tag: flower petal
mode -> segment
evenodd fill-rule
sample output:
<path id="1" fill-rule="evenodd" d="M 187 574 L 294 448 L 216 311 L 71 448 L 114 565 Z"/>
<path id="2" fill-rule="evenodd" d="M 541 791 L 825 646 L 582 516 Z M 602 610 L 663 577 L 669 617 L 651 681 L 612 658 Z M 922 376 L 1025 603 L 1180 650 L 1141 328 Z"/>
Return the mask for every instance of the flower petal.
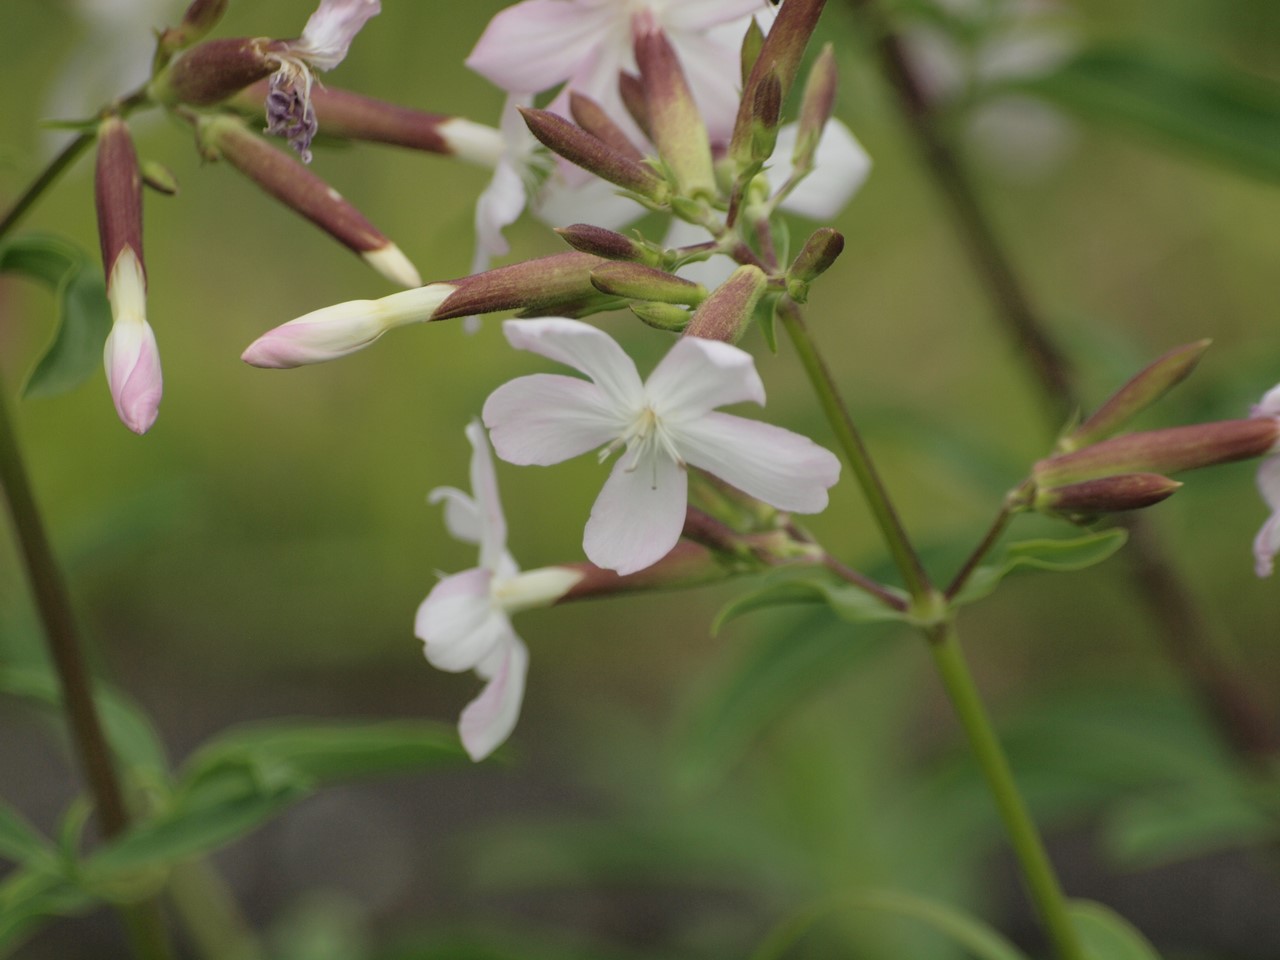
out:
<path id="1" fill-rule="evenodd" d="M 600 389 L 591 383 L 571 377 L 548 374 L 538 374 L 518 378 L 499 387 L 486 400 L 482 415 L 497 454 L 507 462 L 519 465 L 548 465 L 558 463 L 602 446 L 617 438 L 621 429 L 615 413 Z"/>
<path id="2" fill-rule="evenodd" d="M 479 545 L 481 538 L 481 519 L 478 505 L 472 497 L 457 488 L 444 486 L 432 489 L 428 495 L 428 503 L 433 505 L 442 501 L 445 503 L 444 520 L 446 528 L 453 538 L 462 542 Z"/>
<path id="3" fill-rule="evenodd" d="M 344 59 L 352 41 L 368 20 L 380 12 L 380 0 L 321 0 L 320 5 L 307 21 L 300 40 L 291 46 L 291 51 L 302 56 L 314 67 L 321 70 L 330 70 Z"/>
<path id="4" fill-rule="evenodd" d="M 466 427 L 466 435 L 472 446 L 473 452 L 470 464 L 470 478 L 479 520 L 480 567 L 497 572 L 499 560 L 506 554 L 507 527 L 498 491 L 495 469 L 489 444 L 479 419 L 473 419 Z"/>
<path id="5" fill-rule="evenodd" d="M 657 454 L 642 459 L 630 470 L 627 456 L 618 460 L 594 505 L 585 529 L 584 548 L 587 556 L 595 565 L 624 575 L 644 569 L 664 557 L 678 542 L 684 523 L 687 506 L 687 474 L 684 468 L 668 457 Z"/>
<path id="6" fill-rule="evenodd" d="M 825 126 L 814 156 L 814 169 L 781 204 L 782 209 L 814 220 L 825 221 L 834 218 L 848 203 L 867 178 L 871 169 L 871 159 L 849 128 L 839 120 L 831 119 Z M 791 157 L 795 147 L 798 130 L 798 124 L 790 124 L 780 129 L 774 156 L 774 164 L 767 173 L 772 188 L 780 187 L 792 171 Z"/>
<path id="7" fill-rule="evenodd" d="M 488 269 L 494 257 L 505 255 L 511 249 L 502 232 L 504 228 L 517 220 L 526 205 L 527 195 L 519 171 L 511 160 L 504 158 L 496 167 L 492 178 L 477 200 L 474 219 L 476 238 L 476 246 L 471 269 L 472 275 Z"/>
<path id="8" fill-rule="evenodd" d="M 765 391 L 750 354 L 730 344 L 701 338 L 685 337 L 676 342 L 646 381 L 645 391 L 651 405 L 663 422 L 679 424 L 702 416 L 718 406 L 747 401 L 764 405 Z"/>
<path id="9" fill-rule="evenodd" d="M 424 652 L 430 664 L 446 671 L 456 672 L 472 669 L 483 660 L 501 643 L 515 636 L 508 617 L 493 605 L 490 593 L 491 571 L 481 568 L 474 568 L 443 578 L 431 591 L 419 607 L 415 620 L 415 635 L 425 642 Z"/>
<path id="10" fill-rule="evenodd" d="M 1280 551 L 1280 456 L 1273 456 L 1266 459 L 1260 464 L 1256 478 L 1258 487 L 1272 514 L 1264 524 L 1254 540 L 1255 571 L 1258 577 L 1268 577 L 1273 573 L 1275 555 Z M 1273 390 L 1264 399 L 1264 404 L 1277 391 Z"/>
<path id="11" fill-rule="evenodd" d="M 677 448 L 687 463 L 705 470 L 750 495 L 781 509 L 804 513 L 820 513 L 828 504 L 827 490 L 837 482 L 841 463 L 832 453 L 806 437 L 783 428 L 722 413 L 710 413 L 697 420 L 682 424 L 671 432 Z"/>
<path id="12" fill-rule="evenodd" d="M 664 26 L 670 31 L 704 31 L 717 26 L 726 25 L 741 19 L 741 31 L 736 38 L 739 46 L 748 25 L 748 19 L 755 13 L 766 10 L 766 4 L 761 0 L 681 0 L 681 2 L 669 5 L 663 15 Z"/>
<path id="13" fill-rule="evenodd" d="M 518 719 L 524 693 L 528 662 L 528 650 L 515 634 L 495 654 L 494 662 L 486 665 L 485 673 L 489 675 L 488 682 L 480 694 L 463 709 L 459 722 L 459 732 L 463 745 L 473 760 L 478 762 L 488 756 L 509 737 Z"/>
<path id="14" fill-rule="evenodd" d="M 606 8 L 592 10 L 565 0 L 525 0 L 494 15 L 465 63 L 468 67 L 510 93 L 537 93 L 567 80 L 583 60 L 591 55 L 616 17 L 616 12 Z"/>
<path id="15" fill-rule="evenodd" d="M 530 351 L 577 369 L 593 380 L 620 416 L 628 416 L 643 404 L 643 388 L 634 363 L 612 337 L 592 325 L 572 319 L 554 317 L 528 320 L 506 320 L 503 325 L 505 335 L 513 347 Z"/>

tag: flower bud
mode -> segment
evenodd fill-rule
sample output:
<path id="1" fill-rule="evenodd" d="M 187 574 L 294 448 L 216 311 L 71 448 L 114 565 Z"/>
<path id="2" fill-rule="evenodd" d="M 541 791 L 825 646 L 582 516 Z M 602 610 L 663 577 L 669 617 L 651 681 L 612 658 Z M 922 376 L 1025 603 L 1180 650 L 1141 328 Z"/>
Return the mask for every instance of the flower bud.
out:
<path id="1" fill-rule="evenodd" d="M 735 343 L 744 333 L 767 286 L 767 279 L 763 271 L 753 265 L 742 265 L 698 307 L 683 335 Z"/>
<path id="2" fill-rule="evenodd" d="M 811 234 L 800 252 L 789 268 L 786 279 L 788 295 L 799 304 L 807 301 L 809 283 L 829 268 L 843 251 L 845 241 L 842 235 L 832 228 L 824 227 Z"/>
<path id="3" fill-rule="evenodd" d="M 225 159 L 267 192 L 311 221 L 360 256 L 376 270 L 392 281 L 407 287 L 418 287 L 422 281 L 416 269 L 399 248 L 381 233 L 335 190 L 289 155 L 272 147 L 263 139 L 247 130 L 241 121 L 228 116 L 201 116 L 197 121 L 197 136 L 203 154 L 210 159 Z"/>
<path id="4" fill-rule="evenodd" d="M 776 145 L 782 102 L 781 84 L 776 74 L 769 71 L 752 87 L 748 135 L 742 138 L 736 138 L 731 142 L 730 157 L 740 173 L 752 175 L 771 157 Z"/>
<path id="5" fill-rule="evenodd" d="M 458 287 L 446 283 L 433 283 L 376 300 L 357 300 L 322 308 L 272 329 L 252 343 L 243 353 L 241 359 L 253 366 L 280 369 L 323 362 L 352 354 L 371 344 L 388 330 L 411 323 L 434 320 L 439 307 Z"/>
<path id="6" fill-rule="evenodd" d="M 793 169 L 798 172 L 806 172 L 812 169 L 817 148 L 827 124 L 833 114 L 838 78 L 833 47 L 828 43 L 824 47 L 815 61 L 807 79 L 802 100 L 796 143 L 793 154 Z"/>
<path id="7" fill-rule="evenodd" d="M 586 310 L 609 299 L 591 286 L 592 271 L 607 262 L 589 254 L 571 251 L 500 267 L 450 282 L 457 288 L 431 319 L 440 320 L 507 310 L 519 310 L 525 317 L 553 314 L 568 315 L 571 311 Z"/>
<path id="8" fill-rule="evenodd" d="M 225 14 L 229 0 L 195 0 L 188 7 L 178 27 L 167 29 L 160 35 L 159 46 L 162 56 L 169 56 L 196 43 L 209 33 Z"/>
<path id="9" fill-rule="evenodd" d="M 271 75 L 279 66 L 278 51 L 283 48 L 281 42 L 263 38 L 226 38 L 207 41 L 187 50 L 152 80 L 148 87 L 148 95 L 155 101 L 170 105 L 178 103 L 201 106 L 219 103 L 244 88 Z"/>
<path id="10" fill-rule="evenodd" d="M 620 73 L 618 82 L 620 98 L 629 115 L 649 140 L 653 140 L 649 115 L 642 82 L 638 76 L 625 71 Z"/>
<path id="11" fill-rule="evenodd" d="M 1085 447 L 1114 434 L 1139 413 L 1153 404 L 1191 373 L 1211 343 L 1206 339 L 1175 348 L 1154 361 L 1126 383 L 1093 414 L 1057 444 L 1060 450 L 1067 452 Z"/>
<path id="12" fill-rule="evenodd" d="M 176 195 L 179 191 L 179 186 L 176 178 L 169 168 L 155 161 L 142 161 L 140 168 L 141 177 L 144 185 L 157 192 L 167 196 Z"/>
<path id="13" fill-rule="evenodd" d="M 1270 417 L 1221 421 L 1125 435 L 1100 442 L 1070 453 L 1061 454 L 1036 462 L 1032 477 L 1040 488 L 1054 487 L 1122 474 L 1137 473 L 1173 474 L 1181 471 L 1257 457 L 1273 452 L 1280 440 L 1280 422 Z"/>
<path id="14" fill-rule="evenodd" d="M 649 168 L 619 152 L 601 140 L 554 113 L 530 108 L 519 109 L 533 135 L 554 152 L 580 167 L 616 185 L 660 204 L 667 200 L 669 193 L 668 185 Z"/>
<path id="15" fill-rule="evenodd" d="M 1038 511 L 1059 514 L 1080 514 L 1087 515 L 1125 511 L 1150 506 L 1171 496 L 1182 484 L 1162 475 L 1151 473 L 1132 473 L 1105 477 L 1062 486 L 1038 489 L 1031 506 Z"/>
<path id="16" fill-rule="evenodd" d="M 594 287 L 602 292 L 613 296 L 645 301 L 696 306 L 707 298 L 707 291 L 702 285 L 655 268 L 636 263 L 610 262 L 598 267 L 591 272 L 591 281 Z"/>
<path id="17" fill-rule="evenodd" d="M 634 46 L 636 60 L 639 67 L 651 133 L 660 158 L 674 178 L 677 189 L 685 196 L 715 196 L 716 187 L 710 144 L 705 124 L 694 100 L 679 60 L 667 38 L 658 26 L 651 11 L 635 15 Z"/>
<path id="18" fill-rule="evenodd" d="M 652 327 L 669 332 L 681 332 L 686 329 L 690 321 L 691 313 L 684 307 L 677 304 L 656 302 L 633 302 L 628 304 L 629 309 L 643 322 Z"/>
<path id="19" fill-rule="evenodd" d="M 575 122 L 582 128 L 606 143 L 622 154 L 638 162 L 644 160 L 644 155 L 641 151 L 595 100 L 580 93 L 571 91 L 569 97 L 570 112 Z"/>
<path id="20" fill-rule="evenodd" d="M 660 255 L 642 242 L 610 230 L 587 224 L 580 223 L 554 229 L 573 248 L 608 260 L 636 262 L 654 266 L 659 262 Z"/>

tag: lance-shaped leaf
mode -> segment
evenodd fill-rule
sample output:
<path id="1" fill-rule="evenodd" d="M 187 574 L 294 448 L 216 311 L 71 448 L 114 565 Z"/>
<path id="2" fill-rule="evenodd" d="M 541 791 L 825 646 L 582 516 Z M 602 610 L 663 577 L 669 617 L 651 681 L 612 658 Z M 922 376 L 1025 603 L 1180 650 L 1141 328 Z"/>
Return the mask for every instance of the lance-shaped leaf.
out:
<path id="1" fill-rule="evenodd" d="M 1160 956 L 1146 938 L 1128 921 L 1103 904 L 1082 900 L 1074 900 L 1068 906 L 1068 915 L 1080 939 L 1085 955 L 1091 960 L 1160 960 Z"/>
<path id="2" fill-rule="evenodd" d="M 1121 548 L 1127 539 L 1127 532 L 1121 529 L 1109 529 L 1070 539 L 1039 539 L 1016 542 L 1008 545 L 997 559 L 976 569 L 953 602 L 958 605 L 973 603 L 991 594 L 1006 575 L 1022 570 L 1037 570 L 1067 572 L 1082 570 L 1104 561 Z"/>

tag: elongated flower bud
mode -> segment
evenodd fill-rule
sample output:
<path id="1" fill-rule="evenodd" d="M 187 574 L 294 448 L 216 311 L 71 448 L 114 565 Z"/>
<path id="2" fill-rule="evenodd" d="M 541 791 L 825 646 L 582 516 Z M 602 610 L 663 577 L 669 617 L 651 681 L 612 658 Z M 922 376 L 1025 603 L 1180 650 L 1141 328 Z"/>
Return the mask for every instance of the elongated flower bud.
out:
<path id="1" fill-rule="evenodd" d="M 1089 515 L 1125 511 L 1150 506 L 1171 496 L 1182 484 L 1162 475 L 1151 473 L 1133 473 L 1106 477 L 1062 486 L 1041 489 L 1036 492 L 1032 505 L 1034 509 L 1048 513 Z"/>
<path id="2" fill-rule="evenodd" d="M 655 268 L 637 263 L 612 262 L 601 265 L 592 271 L 591 282 L 601 292 L 624 298 L 655 302 L 695 306 L 707 299 L 707 290 L 702 285 Z"/>
<path id="3" fill-rule="evenodd" d="M 1126 383 L 1093 414 L 1059 443 L 1059 448 L 1065 452 L 1080 449 L 1116 433 L 1135 416 L 1153 404 L 1192 372 L 1211 343 L 1209 340 L 1200 340 L 1171 350 L 1150 364 Z"/>
<path id="4" fill-rule="evenodd" d="M 698 307 L 683 335 L 735 343 L 744 333 L 767 286 L 767 279 L 763 271 L 753 265 L 742 265 Z"/>
<path id="5" fill-rule="evenodd" d="M 691 197 L 716 195 L 716 186 L 710 144 L 705 124 L 695 102 L 679 60 L 666 35 L 659 29 L 651 11 L 635 15 L 635 55 L 639 67 L 651 133 L 660 158 L 671 173 L 681 195 Z"/>
<path id="6" fill-rule="evenodd" d="M 823 48 L 813 65 L 807 78 L 802 100 L 795 147 L 793 153 L 793 168 L 797 171 L 807 171 L 813 168 L 816 151 L 824 130 L 833 113 L 838 82 L 838 75 L 833 47 L 829 42 Z"/>
<path id="7" fill-rule="evenodd" d="M 201 117 L 196 123 L 202 152 L 210 159 L 224 158 L 267 192 L 311 221 L 360 256 L 383 276 L 407 288 L 422 284 L 417 270 L 397 246 L 381 233 L 335 190 L 289 155 L 272 147 L 260 137 L 252 133 L 237 119 L 224 115 Z"/>
<path id="8" fill-rule="evenodd" d="M 620 153 L 638 162 L 644 159 L 643 153 L 595 100 L 582 94 L 571 91 L 569 98 L 570 112 L 575 122 L 582 128 L 606 143 Z"/>
<path id="9" fill-rule="evenodd" d="M 659 253 L 641 242 L 614 231 L 588 224 L 577 223 L 554 230 L 574 249 L 610 260 L 635 262 L 655 266 L 659 260 Z"/>
<path id="10" fill-rule="evenodd" d="M 619 74 L 618 87 L 621 101 L 630 116 L 648 139 L 653 139 L 649 116 L 642 83 L 638 76 L 625 71 Z"/>
<path id="11" fill-rule="evenodd" d="M 100 240 L 108 295 L 114 323 L 105 345 L 104 362 L 109 388 L 120 420 L 135 433 L 143 434 L 155 423 L 162 392 L 162 378 L 157 345 L 145 311 L 146 279 L 142 253 L 142 183 L 136 153 L 124 121 L 111 116 L 100 124 L 95 179 L 95 194 Z"/>
<path id="12" fill-rule="evenodd" d="M 148 95 L 155 101 L 166 104 L 183 103 L 198 106 L 205 106 L 221 102 L 246 87 L 271 75 L 280 65 L 278 54 L 283 48 L 282 42 L 263 38 L 242 38 L 211 39 L 187 50 L 154 79 L 148 87 Z"/>
<path id="13" fill-rule="evenodd" d="M 199 41 L 212 30 L 225 14 L 229 0 L 195 0 L 187 8 L 178 27 L 165 30 L 160 37 L 159 46 L 163 55 L 169 55 L 186 48 Z"/>
<path id="14" fill-rule="evenodd" d="M 533 135 L 554 152 L 580 167 L 612 183 L 659 203 L 665 202 L 669 194 L 669 188 L 657 174 L 565 119 L 551 112 L 528 108 L 519 109 Z"/>

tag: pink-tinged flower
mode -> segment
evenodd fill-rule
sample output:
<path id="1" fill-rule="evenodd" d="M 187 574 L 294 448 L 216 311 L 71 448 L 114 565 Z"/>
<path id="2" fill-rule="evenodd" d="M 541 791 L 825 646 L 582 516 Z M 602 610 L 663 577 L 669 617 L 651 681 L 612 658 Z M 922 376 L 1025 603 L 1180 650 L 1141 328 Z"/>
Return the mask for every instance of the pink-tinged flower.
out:
<path id="1" fill-rule="evenodd" d="M 285 137 L 306 164 L 311 160 L 310 145 L 319 127 L 311 100 L 311 88 L 315 81 L 313 70 L 331 70 L 345 58 L 352 41 L 368 20 L 380 12 L 380 0 L 321 0 L 320 5 L 307 21 L 301 37 L 284 45 L 282 50 L 274 54 L 280 65 L 270 78 L 266 108 L 268 124 L 266 132 Z"/>
<path id="2" fill-rule="evenodd" d="M 586 555 L 595 565 L 627 574 L 646 568 L 666 555 L 679 540 L 687 509 L 687 467 L 697 467 L 780 509 L 812 514 L 824 509 L 841 467 L 835 456 L 809 439 L 782 428 L 714 411 L 717 406 L 750 400 L 763 405 L 764 390 L 750 354 L 723 342 L 687 337 L 680 339 L 643 383 L 632 361 L 611 337 L 588 324 L 564 318 L 505 321 L 504 331 L 510 344 L 577 368 L 591 379 L 544 374 L 521 377 L 498 388 L 485 403 L 483 415 L 499 457 L 516 464 L 551 465 L 597 448 L 602 458 L 619 449 L 623 450 L 592 510 L 583 538 Z"/>
<path id="3" fill-rule="evenodd" d="M 666 33 L 687 73 L 693 95 L 713 139 L 726 139 L 731 132 L 738 105 L 740 45 L 751 17 L 770 9 L 761 0 L 526 0 L 496 14 L 466 61 L 468 66 L 511 94 L 533 94 L 564 84 L 564 89 L 549 109 L 568 116 L 565 101 L 570 90 L 588 95 L 604 107 L 609 116 L 632 133 L 638 133 L 623 105 L 617 88 L 620 71 L 636 72 L 633 31 L 635 15 L 647 11 L 650 23 Z"/>
<path id="4" fill-rule="evenodd" d="M 1264 460 L 1259 467 L 1256 480 L 1261 494 L 1271 513 L 1254 540 L 1255 571 L 1258 577 L 1269 577 L 1273 572 L 1275 555 L 1280 552 L 1280 455 L 1273 455 Z M 1259 404 L 1253 407 L 1252 417 L 1280 419 L 1280 386 L 1276 386 L 1266 393 Z"/>
<path id="5" fill-rule="evenodd" d="M 114 321 L 104 349 L 104 363 L 109 387 L 119 418 L 134 433 L 143 434 L 155 423 L 162 394 L 162 378 L 159 354 L 154 333 L 145 316 L 145 278 L 141 264 L 132 248 L 126 247 L 118 257 L 108 279 L 108 294 Z"/>
<path id="6" fill-rule="evenodd" d="M 441 579 L 420 606 L 415 619 L 415 634 L 424 641 L 425 656 L 432 665 L 454 673 L 472 669 L 487 683 L 480 695 L 463 709 L 459 723 L 461 741 L 474 761 L 482 760 L 508 738 L 517 720 L 523 696 L 528 663 L 528 650 L 513 628 L 509 617 L 517 611 L 553 604 L 583 577 L 579 571 L 556 567 L 522 573 L 506 548 L 506 527 L 489 446 L 479 421 L 473 421 L 465 430 L 473 449 L 470 468 L 472 495 L 450 487 L 437 488 L 428 495 L 431 503 L 444 502 L 446 528 L 458 540 L 479 545 L 479 566 Z"/>

